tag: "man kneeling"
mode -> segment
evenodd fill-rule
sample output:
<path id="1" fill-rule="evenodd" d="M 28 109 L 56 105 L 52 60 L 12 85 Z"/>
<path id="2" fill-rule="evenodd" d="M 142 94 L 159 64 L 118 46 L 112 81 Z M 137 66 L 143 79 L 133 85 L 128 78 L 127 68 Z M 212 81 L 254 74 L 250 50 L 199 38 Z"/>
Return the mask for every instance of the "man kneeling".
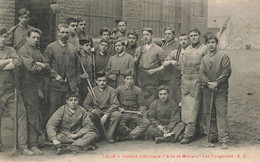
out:
<path id="1" fill-rule="evenodd" d="M 169 90 L 168 86 L 163 85 L 158 88 L 158 92 L 159 98 L 151 103 L 148 113 L 148 118 L 150 121 L 151 125 L 148 127 L 147 132 L 148 138 L 151 137 L 155 137 L 155 141 L 157 144 L 163 142 L 167 142 L 169 141 L 175 143 L 175 142 L 179 142 L 182 138 L 182 134 L 184 130 L 185 126 L 183 122 L 181 122 L 180 117 L 180 109 L 177 105 L 173 100 L 169 99 Z"/>
<path id="2" fill-rule="evenodd" d="M 67 149 L 74 153 L 78 153 L 80 151 L 85 147 L 91 144 L 98 137 L 94 130 L 94 125 L 90 119 L 85 109 L 78 105 L 79 101 L 79 94 L 76 92 L 69 92 L 66 97 L 66 104 L 62 106 L 52 115 L 47 124 L 47 133 L 49 138 L 52 142 L 57 148 L 57 154 L 61 154 L 62 149 L 61 148 L 62 144 L 68 145 Z"/>

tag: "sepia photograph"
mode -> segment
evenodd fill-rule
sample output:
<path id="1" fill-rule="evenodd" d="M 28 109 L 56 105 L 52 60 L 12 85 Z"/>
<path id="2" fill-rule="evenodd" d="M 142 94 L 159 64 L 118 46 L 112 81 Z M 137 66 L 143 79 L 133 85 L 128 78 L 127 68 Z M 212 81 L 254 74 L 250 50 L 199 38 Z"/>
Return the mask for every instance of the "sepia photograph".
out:
<path id="1" fill-rule="evenodd" d="M 140 161 L 144 162 L 157 161 L 187 161 L 191 162 L 212 161 L 256 162 L 260 160 L 260 20 L 260 0 L 0 0 L 0 162 L 19 162 L 58 161 L 67 162 L 96 161 L 104 162 L 127 161 Z"/>

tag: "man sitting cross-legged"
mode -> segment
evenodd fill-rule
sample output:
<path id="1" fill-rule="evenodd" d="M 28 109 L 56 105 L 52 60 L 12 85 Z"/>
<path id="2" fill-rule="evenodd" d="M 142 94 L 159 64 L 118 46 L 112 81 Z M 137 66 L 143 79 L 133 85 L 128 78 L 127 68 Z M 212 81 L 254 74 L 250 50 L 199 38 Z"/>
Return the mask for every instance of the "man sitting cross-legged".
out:
<path id="1" fill-rule="evenodd" d="M 52 115 L 47 124 L 47 133 L 49 138 L 52 142 L 57 148 L 57 154 L 61 154 L 61 148 L 62 144 L 72 144 L 68 145 L 67 149 L 72 151 L 74 153 L 78 152 L 85 147 L 89 145 L 94 142 L 97 137 L 97 135 L 94 130 L 94 125 L 90 119 L 85 109 L 78 105 L 79 101 L 79 94 L 76 92 L 68 92 L 66 99 L 67 104 L 62 106 Z"/>
<path id="2" fill-rule="evenodd" d="M 150 123 L 148 119 L 146 117 L 146 108 L 144 105 L 144 101 L 141 89 L 138 87 L 134 85 L 134 76 L 132 72 L 132 71 L 129 72 L 124 74 L 124 84 L 118 87 L 116 90 L 117 97 L 119 101 L 120 106 L 119 110 L 122 114 L 122 118 L 119 124 L 119 128 L 118 133 L 118 135 L 119 133 L 121 138 L 117 138 L 120 140 L 133 140 L 140 136 L 146 129 L 149 125 Z"/>
<path id="3" fill-rule="evenodd" d="M 181 121 L 180 109 L 174 101 L 169 98 L 169 90 L 168 86 L 163 85 L 158 88 L 158 93 L 159 99 L 156 100 L 151 103 L 148 113 L 148 118 L 152 124 L 148 127 L 147 132 L 148 138 L 151 137 L 155 137 L 155 141 L 157 144 L 161 142 L 166 142 L 170 141 L 174 143 L 177 142 L 181 141 L 183 132 L 185 127 L 184 123 L 182 122 Z"/>

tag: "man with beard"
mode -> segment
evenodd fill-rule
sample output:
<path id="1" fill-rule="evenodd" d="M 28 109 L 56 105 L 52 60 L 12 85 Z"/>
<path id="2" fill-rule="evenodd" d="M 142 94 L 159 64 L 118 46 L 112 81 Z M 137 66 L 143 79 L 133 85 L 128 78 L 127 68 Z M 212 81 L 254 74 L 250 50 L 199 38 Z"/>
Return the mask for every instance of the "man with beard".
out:
<path id="1" fill-rule="evenodd" d="M 68 18 L 66 21 L 67 25 L 68 23 L 69 29 L 69 33 L 70 31 L 68 42 L 72 44 L 76 47 L 79 48 L 80 44 L 79 46 L 79 39 L 76 35 L 77 24 L 77 20 L 74 18 Z"/>
<path id="2" fill-rule="evenodd" d="M 93 87 L 93 91 L 96 97 L 96 100 L 89 92 L 84 102 L 84 107 L 85 107 L 87 111 L 91 112 L 90 115 L 91 119 L 95 125 L 98 129 L 101 136 L 100 137 L 105 136 L 108 143 L 114 143 L 115 141 L 115 131 L 119 122 L 121 118 L 121 114 L 118 110 L 119 104 L 115 91 L 113 88 L 107 85 L 107 79 L 106 75 L 103 71 L 102 73 L 97 73 L 96 76 L 96 82 L 97 86 Z M 102 127 L 104 128 L 102 131 Z"/>
<path id="3" fill-rule="evenodd" d="M 22 98 L 20 92 L 17 88 L 17 85 L 15 85 L 13 69 L 17 68 L 22 65 L 22 62 L 18 56 L 13 48 L 5 45 L 5 40 L 8 39 L 8 35 L 7 30 L 6 28 L 1 28 L 0 31 L 0 87 L 0 152 L 2 151 L 3 143 L 2 145 L 1 126 L 2 117 L 4 112 L 4 108 L 9 109 L 9 113 L 12 119 L 15 120 L 14 111 L 15 113 L 15 100 L 17 100 L 17 121 L 20 121 L 17 123 L 18 129 L 17 135 L 18 137 L 18 146 L 21 151 L 24 155 L 31 156 L 35 154 L 32 151 L 28 149 L 28 145 L 27 143 L 28 139 L 27 124 L 27 117 L 26 112 Z"/>
<path id="4" fill-rule="evenodd" d="M 128 39 L 126 49 L 125 51 L 133 57 L 134 57 L 136 50 L 138 46 L 137 43 L 138 39 L 138 35 L 135 31 L 131 31 L 127 33 L 127 41 Z"/>
<path id="5" fill-rule="evenodd" d="M 16 25 L 10 28 L 8 32 L 9 36 L 8 45 L 13 46 L 16 51 L 18 50 L 27 42 L 26 39 L 28 31 L 33 28 L 32 26 L 28 25 L 30 12 L 27 9 L 23 8 L 18 11 L 18 17 L 19 23 Z"/>
<path id="6" fill-rule="evenodd" d="M 175 41 L 175 29 L 170 27 L 166 27 L 164 30 L 164 32 L 165 38 L 163 43 L 162 46 L 161 46 L 164 51 L 165 57 L 167 57 L 171 51 L 176 50 L 178 47 L 178 42 Z M 169 86 L 171 81 L 171 79 L 175 73 L 175 69 L 171 66 L 167 66 L 169 67 L 165 67 L 160 73 L 159 71 L 160 81 L 160 85 L 165 85 Z"/>
<path id="7" fill-rule="evenodd" d="M 44 77 L 51 77 L 54 79 L 59 80 L 60 77 L 56 72 L 51 69 L 47 63 L 47 60 L 43 56 L 40 51 L 39 47 L 39 43 L 42 32 L 38 29 L 33 29 L 29 30 L 27 37 L 27 43 L 18 50 L 18 54 L 21 58 L 23 63 L 23 75 L 22 86 L 21 91 L 22 89 L 22 95 L 25 106 L 27 112 L 28 120 L 28 144 L 31 149 L 35 155 L 43 155 L 43 153 L 38 147 L 38 138 L 42 132 L 41 113 L 40 106 L 40 102 L 44 97 L 43 93 L 44 83 Z"/>
<path id="8" fill-rule="evenodd" d="M 56 111 L 58 107 L 62 106 L 66 101 L 66 93 L 70 90 L 75 91 L 77 90 L 76 86 L 79 78 L 80 72 L 80 64 L 77 57 L 78 56 L 78 52 L 75 47 L 75 46 L 68 42 L 70 32 L 69 31 L 69 26 L 65 24 L 60 24 L 57 30 L 58 40 L 48 45 L 45 50 L 44 55 L 47 59 L 50 66 L 60 77 L 50 80 L 48 84 L 48 91 L 49 113 L 49 117 Z"/>
<path id="9" fill-rule="evenodd" d="M 197 119 L 198 113 L 200 109 L 201 103 L 201 99 L 202 90 L 201 83 L 199 80 L 199 69 L 201 62 L 202 56 L 203 58 L 206 54 L 207 47 L 200 41 L 200 30 L 197 28 L 192 28 L 189 32 L 189 36 L 191 43 L 191 45 L 187 47 L 183 56 L 182 83 L 182 95 L 181 99 L 182 113 L 182 121 L 185 123 L 186 127 L 184 133 L 184 137 L 181 143 L 184 144 L 190 143 L 194 138 L 194 137 L 196 130 Z"/>
<path id="10" fill-rule="evenodd" d="M 228 55 L 217 48 L 218 42 L 218 38 L 212 33 L 208 33 L 204 35 L 207 48 L 207 55 L 203 57 L 201 62 L 200 69 L 200 80 L 202 81 L 203 89 L 203 96 L 204 104 L 202 113 L 202 117 L 204 117 L 204 121 L 203 126 L 206 128 L 211 127 L 210 140 L 211 142 L 215 142 L 219 141 L 222 145 L 222 149 L 227 149 L 229 140 L 227 113 L 228 99 L 228 89 L 229 85 L 228 80 L 231 74 L 231 66 L 230 59 Z M 213 102 L 211 115 L 209 110 L 211 102 Z M 209 117 L 212 121 L 212 125 L 210 127 L 208 122 Z"/>
<path id="11" fill-rule="evenodd" d="M 78 19 L 77 22 L 76 35 L 78 38 L 80 40 L 87 37 L 88 35 L 86 32 L 86 21 L 85 20 L 81 18 L 82 19 Z"/>
<path id="12" fill-rule="evenodd" d="M 146 106 L 149 106 L 151 103 L 156 97 L 157 93 L 157 88 L 159 84 L 159 79 L 158 74 L 156 70 L 162 63 L 164 59 L 164 53 L 163 49 L 154 43 L 153 42 L 153 30 L 150 28 L 144 28 L 142 31 L 144 43 L 142 46 L 137 48 L 134 59 L 135 63 L 137 67 L 136 76 L 137 74 L 137 83 L 139 86 L 143 91 L 146 103 Z"/>
<path id="13" fill-rule="evenodd" d="M 159 99 L 156 100 L 152 102 L 148 111 L 148 118 L 150 121 L 151 125 L 147 128 L 147 132 L 148 138 L 155 138 L 155 141 L 157 144 L 161 142 L 174 142 L 172 143 L 179 142 L 182 138 L 182 134 L 184 130 L 185 125 L 184 124 L 181 120 L 180 109 L 176 103 L 169 98 L 169 90 L 168 86 L 163 85 L 158 88 L 158 93 Z"/>
<path id="14" fill-rule="evenodd" d="M 115 49 L 116 55 L 110 57 L 110 58 L 106 67 L 106 71 L 107 71 L 109 75 L 108 76 L 110 80 L 109 83 L 110 87 L 111 86 L 114 84 L 110 84 L 115 82 L 114 86 L 116 86 L 113 88 L 117 88 L 120 85 L 124 84 L 123 78 L 125 78 L 122 76 L 130 71 L 133 71 L 133 66 L 134 60 L 133 62 L 133 57 L 124 51 L 125 49 L 125 45 L 123 41 L 124 40 L 118 39 L 115 43 Z"/>

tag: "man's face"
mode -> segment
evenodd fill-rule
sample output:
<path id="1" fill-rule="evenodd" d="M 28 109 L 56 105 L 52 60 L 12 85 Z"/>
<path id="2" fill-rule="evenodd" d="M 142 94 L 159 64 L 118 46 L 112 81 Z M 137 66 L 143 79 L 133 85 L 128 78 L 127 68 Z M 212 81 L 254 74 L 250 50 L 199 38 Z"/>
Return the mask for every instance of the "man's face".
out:
<path id="1" fill-rule="evenodd" d="M 0 47 L 4 47 L 5 45 L 5 40 L 7 39 L 8 35 L 6 32 L 5 34 L 1 35 L 0 36 Z"/>
<path id="2" fill-rule="evenodd" d="M 107 31 L 108 32 L 103 32 L 101 36 L 101 39 L 109 40 L 110 36 L 109 32 Z"/>
<path id="3" fill-rule="evenodd" d="M 125 23 L 126 22 L 119 22 L 118 24 L 118 28 L 121 33 L 125 33 L 126 31 L 126 27 L 127 27 Z"/>
<path id="4" fill-rule="evenodd" d="M 168 92 L 166 90 L 163 90 L 159 91 L 159 92 L 158 96 L 159 94 L 159 98 L 162 102 L 166 102 L 168 99 Z"/>
<path id="5" fill-rule="evenodd" d="M 165 34 L 165 38 L 166 42 L 169 42 L 173 40 L 174 39 L 174 35 L 172 30 L 167 30 L 163 33 Z"/>
<path id="6" fill-rule="evenodd" d="M 105 88 L 107 84 L 107 80 L 106 77 L 101 77 L 97 79 L 96 82 L 97 86 L 101 89 L 104 89 Z"/>
<path id="7" fill-rule="evenodd" d="M 91 52 L 91 43 L 85 43 L 85 44 L 80 46 L 82 50 L 83 48 L 84 52 L 89 53 Z"/>
<path id="8" fill-rule="evenodd" d="M 217 43 L 215 39 L 212 39 L 208 40 L 208 42 L 206 42 L 207 47 L 210 52 L 214 52 L 217 48 Z"/>
<path id="9" fill-rule="evenodd" d="M 58 33 L 58 36 L 60 40 L 67 42 L 67 41 L 69 38 L 69 32 L 70 34 L 69 29 L 70 28 L 65 28 L 61 27 Z"/>
<path id="10" fill-rule="evenodd" d="M 122 42 L 117 42 L 115 45 L 115 49 L 116 53 L 120 54 L 121 53 L 124 51 L 124 45 L 123 47 Z"/>
<path id="11" fill-rule="evenodd" d="M 199 33 L 195 32 L 191 32 L 189 35 L 190 40 L 192 44 L 195 44 L 199 42 L 200 41 L 200 37 Z"/>
<path id="12" fill-rule="evenodd" d="M 180 44 L 182 48 L 186 48 L 188 45 L 188 36 L 184 35 L 185 36 L 180 36 L 179 39 L 179 44 Z"/>
<path id="13" fill-rule="evenodd" d="M 135 35 L 130 34 L 129 33 L 128 38 L 129 45 L 134 46 L 132 45 L 136 45 L 137 39 Z"/>
<path id="14" fill-rule="evenodd" d="M 19 20 L 19 21 L 22 25 L 27 26 L 28 25 L 29 17 L 28 15 L 22 15 L 18 18 Z"/>
<path id="15" fill-rule="evenodd" d="M 133 76 L 126 76 L 124 80 L 125 84 L 129 87 L 132 87 L 134 84 L 134 80 Z"/>
<path id="16" fill-rule="evenodd" d="M 40 42 L 40 37 L 42 36 L 38 33 L 34 32 L 32 32 L 29 38 L 27 35 L 27 39 L 26 37 L 28 44 L 29 44 L 34 47 L 38 46 Z"/>
<path id="17" fill-rule="evenodd" d="M 103 53 L 107 51 L 108 47 L 108 43 L 104 42 L 101 42 L 99 46 L 101 52 Z"/>
<path id="18" fill-rule="evenodd" d="M 80 100 L 76 97 L 70 97 L 70 98 L 66 100 L 66 102 L 68 105 L 70 109 L 75 110 L 77 108 L 79 101 Z"/>
<path id="19" fill-rule="evenodd" d="M 150 44 L 152 41 L 152 37 L 151 33 L 147 31 L 143 31 L 143 40 L 145 44 Z"/>
<path id="20" fill-rule="evenodd" d="M 69 25 L 69 30 L 70 32 L 75 34 L 76 33 L 77 23 L 75 22 L 71 22 Z"/>
<path id="21" fill-rule="evenodd" d="M 81 31 L 85 31 L 86 27 L 86 21 L 80 21 L 78 24 L 78 29 Z"/>

